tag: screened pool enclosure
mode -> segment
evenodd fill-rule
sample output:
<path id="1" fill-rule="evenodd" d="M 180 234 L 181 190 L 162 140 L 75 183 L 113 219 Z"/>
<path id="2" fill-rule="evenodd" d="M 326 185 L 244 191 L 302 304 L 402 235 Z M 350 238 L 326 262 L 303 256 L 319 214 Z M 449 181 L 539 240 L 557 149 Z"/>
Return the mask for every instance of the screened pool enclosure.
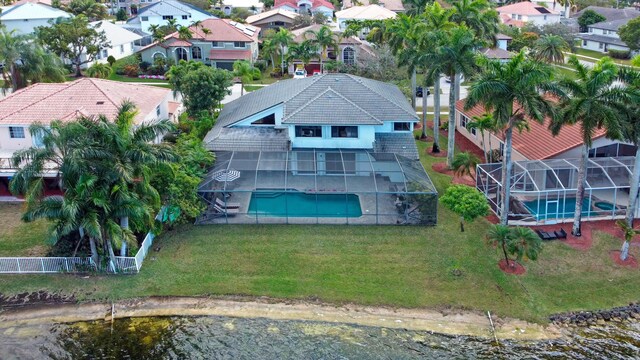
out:
<path id="1" fill-rule="evenodd" d="M 513 162 L 509 223 L 529 223 L 544 224 L 571 221 L 575 213 L 578 170 L 578 159 L 551 159 L 542 160 Z M 601 157 L 603 158 L 589 158 L 586 175 L 586 186 L 582 209 L 583 220 L 622 218 L 626 212 L 629 198 L 630 178 L 634 164 L 634 157 Z M 492 209 L 499 215 L 502 204 L 501 194 L 502 182 L 502 163 L 477 165 L 476 186 L 487 198 Z"/>
<path id="2" fill-rule="evenodd" d="M 261 152 L 218 152 L 214 168 L 210 170 L 197 191 L 209 208 L 198 218 L 197 223 L 238 223 L 357 224 L 416 224 L 435 225 L 437 218 L 437 192 L 420 162 L 391 153 L 378 153 L 361 150 L 316 150 L 305 151 Z"/>

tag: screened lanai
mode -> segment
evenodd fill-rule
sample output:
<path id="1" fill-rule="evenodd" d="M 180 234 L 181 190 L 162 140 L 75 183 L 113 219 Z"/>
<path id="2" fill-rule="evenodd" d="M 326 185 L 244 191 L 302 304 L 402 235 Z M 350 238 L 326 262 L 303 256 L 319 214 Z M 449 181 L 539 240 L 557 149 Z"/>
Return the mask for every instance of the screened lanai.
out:
<path id="1" fill-rule="evenodd" d="M 544 224 L 571 221 L 575 213 L 578 172 L 578 159 L 550 159 L 514 162 L 511 180 L 511 197 L 509 218 L 512 223 L 529 223 Z M 590 158 L 587 165 L 585 194 L 582 204 L 582 215 L 584 220 L 622 218 L 626 212 L 629 198 L 630 176 L 633 170 L 635 157 L 612 157 Z M 492 209 L 499 215 L 502 204 L 501 196 L 502 180 L 502 163 L 477 165 L 476 186 L 487 198 Z"/>
<path id="2" fill-rule="evenodd" d="M 363 150 L 310 150 L 306 151 L 258 152 L 217 152 L 216 164 L 208 173 L 198 191 L 209 207 L 198 219 L 197 223 L 257 223 L 384 224 L 422 224 L 435 225 L 437 218 L 437 193 L 433 184 L 419 161 L 389 153 L 376 153 Z"/>

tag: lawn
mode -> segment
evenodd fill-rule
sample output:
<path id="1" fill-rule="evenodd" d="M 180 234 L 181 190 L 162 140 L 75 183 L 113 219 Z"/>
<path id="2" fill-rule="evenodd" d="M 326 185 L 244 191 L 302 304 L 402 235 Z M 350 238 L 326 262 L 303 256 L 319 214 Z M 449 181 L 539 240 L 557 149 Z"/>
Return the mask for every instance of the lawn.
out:
<path id="1" fill-rule="evenodd" d="M 3 220 L 3 224 L 0 228 L 0 257 L 5 256 L 42 256 L 46 255 L 48 248 L 44 241 L 47 236 L 48 227 L 45 221 L 40 221 L 29 224 L 25 223 L 20 220 L 23 209 L 23 204 L 19 203 L 0 203 L 0 216 Z"/>
<path id="2" fill-rule="evenodd" d="M 580 55 L 592 58 L 599 59 L 609 55 L 595 51 L 578 47 L 576 49 L 576 55 L 578 55 L 578 58 L 582 60 L 588 61 L 592 61 L 594 60 L 582 58 Z M 622 59 L 614 59 L 612 58 L 614 62 L 624 65 L 631 65 L 631 61 L 630 60 Z"/>
<path id="3" fill-rule="evenodd" d="M 264 86 L 244 85 L 244 91 L 246 92 L 250 92 L 258 90 L 264 88 Z"/>
<path id="4" fill-rule="evenodd" d="M 544 321 L 549 314 L 571 310 L 605 308 L 637 301 L 640 285 L 638 270 L 619 269 L 609 258 L 608 251 L 619 247 L 621 241 L 603 233 L 595 237 L 593 249 L 586 252 L 577 251 L 560 242 L 546 243 L 538 262 L 526 262 L 527 273 L 520 277 L 504 274 L 497 267 L 499 253 L 485 243 L 484 236 L 489 225 L 483 218 L 467 225 L 464 233 L 460 233 L 458 216 L 440 207 L 438 225 L 433 227 L 273 225 L 243 225 L 181 226 L 160 236 L 148 257 L 140 274 L 133 276 L 16 275 L 0 276 L 0 289 L 6 294 L 42 290 L 72 293 L 82 299 L 116 299 L 156 295 L 177 295 L 236 294 L 291 299 L 315 299 L 332 303 L 352 303 L 387 306 L 474 309 L 536 321 Z M 451 177 L 430 170 L 433 164 L 445 160 L 424 155 L 429 143 L 418 142 L 422 162 L 440 193 L 451 184 Z M 462 276 L 453 275 L 455 269 L 461 270 Z M 23 235 L 27 230 L 21 230 L 14 235 Z M 443 149 L 447 138 L 441 137 Z M 37 239 L 30 239 L 35 246 Z"/>

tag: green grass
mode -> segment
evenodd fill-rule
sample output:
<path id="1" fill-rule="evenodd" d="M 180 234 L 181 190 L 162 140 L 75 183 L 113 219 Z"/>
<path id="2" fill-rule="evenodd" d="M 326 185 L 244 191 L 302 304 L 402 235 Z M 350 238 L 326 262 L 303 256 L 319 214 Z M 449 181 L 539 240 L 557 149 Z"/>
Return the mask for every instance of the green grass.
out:
<path id="1" fill-rule="evenodd" d="M 0 257 L 5 256 L 44 256 L 49 248 L 43 240 L 47 237 L 48 227 L 45 221 L 40 221 L 33 223 L 24 223 L 20 220 L 24 205 L 16 203 L 0 203 L 0 216 L 3 220 L 3 224 L 0 228 Z"/>
<path id="2" fill-rule="evenodd" d="M 576 49 L 576 54 L 584 56 L 599 59 L 610 55 L 607 54 L 592 50 L 586 49 L 579 47 L 577 48 Z M 616 59 L 612 58 L 615 63 L 626 65 L 631 65 L 631 61 L 630 60 L 622 59 Z M 594 61 L 590 59 L 586 59 L 582 57 L 578 56 L 579 59 L 587 61 Z"/>
<path id="3" fill-rule="evenodd" d="M 250 92 L 264 88 L 264 86 L 257 86 L 249 85 L 245 85 L 244 87 L 244 91 L 246 92 Z"/>
<path id="4" fill-rule="evenodd" d="M 112 74 L 107 78 L 110 80 L 118 81 L 123 82 L 134 82 L 155 83 L 162 83 L 166 84 L 168 80 L 154 79 L 147 79 L 134 77 L 130 77 L 123 75 L 119 75 L 112 72 Z"/>
<path id="5" fill-rule="evenodd" d="M 621 241 L 603 233 L 595 237 L 593 249 L 585 252 L 575 250 L 560 242 L 546 243 L 538 262 L 525 262 L 527 273 L 520 277 L 503 274 L 498 268 L 499 252 L 485 243 L 484 236 L 490 224 L 482 218 L 468 225 L 464 234 L 459 231 L 458 216 L 440 207 L 437 226 L 431 227 L 283 225 L 241 225 L 183 226 L 162 234 L 148 256 L 140 274 L 133 276 L 11 275 L 0 276 L 0 289 L 5 294 L 42 290 L 75 294 L 82 299 L 117 299 L 156 295 L 184 296 L 214 294 L 236 294 L 291 299 L 317 299 L 325 302 L 414 307 L 473 309 L 543 322 L 549 314 L 571 310 L 606 308 L 638 300 L 640 281 L 637 270 L 621 269 L 610 260 L 608 252 L 619 247 Z M 445 160 L 425 155 L 430 143 L 417 142 L 422 162 L 440 193 L 451 184 L 451 177 L 431 170 L 433 164 Z M 21 241 L 30 226 L 18 225 L 10 235 L 3 235 L 3 241 Z M 44 229 L 33 230 L 29 244 L 39 245 L 38 238 L 44 237 Z M 453 269 L 461 269 L 462 276 L 453 276 Z M 446 147 L 446 137 L 441 137 L 442 148 Z M 10 221 L 17 223 L 15 215 Z"/>
<path id="6" fill-rule="evenodd" d="M 571 79 L 575 79 L 576 77 L 576 72 L 566 67 L 555 65 L 553 65 L 554 68 L 557 74 L 563 76 L 567 77 Z"/>

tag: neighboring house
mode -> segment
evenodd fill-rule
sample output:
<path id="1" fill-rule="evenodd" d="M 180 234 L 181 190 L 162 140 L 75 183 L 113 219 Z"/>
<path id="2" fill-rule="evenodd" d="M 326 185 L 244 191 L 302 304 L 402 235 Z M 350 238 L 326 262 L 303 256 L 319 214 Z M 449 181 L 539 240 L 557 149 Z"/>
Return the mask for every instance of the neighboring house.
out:
<path id="1" fill-rule="evenodd" d="M 90 66 L 94 63 L 107 63 L 107 58 L 112 55 L 116 60 L 133 54 L 135 51 L 134 41 L 135 42 L 143 38 L 139 35 L 122 27 L 116 25 L 106 20 L 89 23 L 90 25 L 95 27 L 96 31 L 100 32 L 104 32 L 107 40 L 111 45 L 107 48 L 102 49 L 96 57 L 95 61 L 83 65 L 85 68 Z M 83 55 L 83 62 L 86 58 L 86 55 Z"/>
<path id="2" fill-rule="evenodd" d="M 500 33 L 496 35 L 496 47 L 492 48 L 486 48 L 480 49 L 480 53 L 487 57 L 491 59 L 496 59 L 505 62 L 512 58 L 513 54 L 507 50 L 509 42 L 513 39 L 506 35 Z"/>
<path id="3" fill-rule="evenodd" d="M 356 6 L 366 6 L 374 4 L 397 13 L 401 13 L 405 12 L 404 6 L 401 0 L 381 0 L 377 2 L 373 3 L 369 0 L 343 0 L 342 10 L 347 9 Z"/>
<path id="4" fill-rule="evenodd" d="M 236 8 L 241 9 L 245 9 L 249 11 L 254 14 L 258 14 L 262 12 L 264 5 L 260 0 L 222 0 L 221 2 L 217 2 L 213 9 L 222 11 L 226 15 L 231 15 L 233 9 Z"/>
<path id="5" fill-rule="evenodd" d="M 300 15 L 292 11 L 287 10 L 280 8 L 269 10 L 269 11 L 247 17 L 246 22 L 251 25 L 261 28 L 264 34 L 264 30 L 271 29 L 277 30 L 281 28 L 288 29 L 292 27 L 295 18 Z"/>
<path id="6" fill-rule="evenodd" d="M 127 24 L 138 27 L 147 33 L 151 33 L 150 27 L 153 25 L 161 26 L 167 24 L 169 20 L 175 20 L 176 24 L 182 26 L 189 26 L 195 22 L 202 21 L 206 19 L 215 18 L 215 16 L 192 5 L 174 0 L 161 0 L 145 7 L 138 11 L 138 16 L 128 20 Z"/>
<path id="7" fill-rule="evenodd" d="M 636 9 L 630 8 L 617 9 L 615 8 L 595 6 L 589 6 L 584 9 L 572 15 L 572 18 L 578 18 L 585 12 L 589 10 L 593 11 L 605 17 L 606 21 L 611 21 L 623 19 L 632 19 L 640 16 L 640 12 Z"/>
<path id="8" fill-rule="evenodd" d="M 117 5 L 117 9 L 124 9 L 128 15 L 138 15 L 142 8 L 158 2 L 163 0 L 118 0 Z"/>
<path id="9" fill-rule="evenodd" d="M 278 8 L 291 11 L 300 14 L 308 14 L 323 13 L 329 19 L 333 19 L 333 13 L 335 8 L 333 4 L 329 1 L 325 0 L 275 0 L 274 4 L 273 9 L 278 9 Z"/>
<path id="10" fill-rule="evenodd" d="M 343 32 L 347 26 L 346 22 L 352 20 L 358 21 L 371 20 L 382 20 L 395 18 L 398 15 L 393 11 L 377 5 L 368 5 L 366 6 L 356 6 L 336 12 L 336 17 L 339 28 Z M 368 31 L 362 30 L 363 34 L 358 35 L 365 37 Z"/>
<path id="11" fill-rule="evenodd" d="M 0 186 L 6 185 L 7 181 L 16 171 L 7 160 L 15 151 L 39 145 L 41 140 L 30 135 L 29 126 L 35 123 L 46 125 L 55 120 L 72 121 L 80 116 L 91 116 L 104 115 L 111 119 L 116 116 L 118 107 L 125 99 L 135 102 L 138 112 L 134 120 L 136 124 L 171 118 L 170 109 L 173 98 L 171 90 L 159 87 L 90 78 L 83 78 L 69 83 L 38 83 L 15 92 L 0 100 L 0 170 Z M 55 176 L 55 172 L 44 176 Z"/>
<path id="12" fill-rule="evenodd" d="M 525 1 L 504 6 L 497 8 L 501 21 L 508 26 L 521 27 L 528 22 L 540 26 L 560 22 L 560 13 L 544 6 Z"/>
<path id="13" fill-rule="evenodd" d="M 43 26 L 50 26 L 49 21 L 53 21 L 60 18 L 71 18 L 72 15 L 64 11 L 39 3 L 34 3 L 26 2 L 21 4 L 10 6 L 0 7 L 0 24 L 4 25 L 8 31 L 15 30 L 22 34 L 30 34 L 34 32 L 36 27 Z"/>
<path id="14" fill-rule="evenodd" d="M 582 48 L 601 52 L 605 53 L 611 50 L 629 51 L 630 49 L 625 42 L 621 40 L 618 34 L 618 30 L 629 22 L 633 18 L 627 18 L 616 20 L 599 22 L 588 26 L 588 32 L 577 35 L 578 38 L 582 41 L 581 46 Z"/>
<path id="15" fill-rule="evenodd" d="M 189 26 L 193 38 L 186 40 L 180 39 L 177 32 L 169 35 L 160 43 L 155 43 L 143 48 L 139 52 L 143 61 L 153 63 L 155 58 L 162 57 L 175 61 L 184 60 L 194 60 L 202 62 L 208 65 L 229 70 L 233 70 L 233 63 L 237 60 L 246 60 L 254 63 L 258 56 L 258 44 L 259 28 L 235 22 L 228 19 L 208 19 L 203 21 L 197 26 Z"/>
<path id="16" fill-rule="evenodd" d="M 371 57 L 376 56 L 373 48 L 366 42 L 354 36 L 349 37 L 339 37 L 339 49 L 328 48 L 324 62 L 331 60 L 342 62 L 348 65 L 354 65 L 359 61 L 368 56 Z M 294 30 L 292 32 L 294 36 L 293 42 L 299 43 L 307 39 L 313 39 L 313 35 L 305 33 L 309 31 L 317 32 L 323 25 L 311 25 L 311 26 Z M 318 57 L 305 66 L 308 76 L 320 71 L 320 62 Z M 300 60 L 293 59 L 289 64 L 289 73 L 292 74 L 297 66 L 302 64 Z"/>
<path id="17" fill-rule="evenodd" d="M 250 93 L 225 105 L 212 129 L 205 138 L 206 147 L 214 151 L 275 151 L 297 149 L 364 149 L 379 152 L 391 152 L 413 159 L 418 159 L 418 151 L 412 134 L 413 124 L 419 120 L 403 93 L 395 85 L 346 74 L 326 74 L 319 76 L 281 81 L 262 89 Z"/>

